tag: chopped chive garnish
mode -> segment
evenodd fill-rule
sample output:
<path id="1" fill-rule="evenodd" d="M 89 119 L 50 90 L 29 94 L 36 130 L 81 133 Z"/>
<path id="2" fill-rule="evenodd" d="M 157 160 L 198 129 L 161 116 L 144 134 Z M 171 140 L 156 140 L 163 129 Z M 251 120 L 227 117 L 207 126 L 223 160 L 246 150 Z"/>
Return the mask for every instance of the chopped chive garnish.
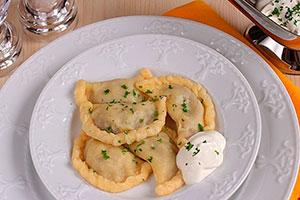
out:
<path id="1" fill-rule="evenodd" d="M 198 131 L 203 131 L 204 130 L 202 125 L 199 123 L 198 124 Z"/>
<path id="2" fill-rule="evenodd" d="M 173 86 L 172 85 L 168 85 L 169 90 L 170 89 L 173 89 Z"/>
<path id="3" fill-rule="evenodd" d="M 152 155 L 151 157 L 150 155 L 149 158 L 147 160 L 151 163 L 153 159 Z"/>
<path id="4" fill-rule="evenodd" d="M 107 95 L 110 91 L 111 90 L 108 89 L 104 90 L 104 94 Z"/>
<path id="5" fill-rule="evenodd" d="M 133 115 L 134 113 L 134 112 L 133 108 L 128 109 L 132 112 Z"/>
<path id="6" fill-rule="evenodd" d="M 159 143 L 162 143 L 162 139 L 161 138 L 157 140 Z"/>
<path id="7" fill-rule="evenodd" d="M 190 151 L 193 147 L 194 145 L 189 142 L 188 142 L 185 147 L 186 149 L 186 150 Z"/>
<path id="8" fill-rule="evenodd" d="M 278 8 L 276 6 L 272 12 L 272 15 L 277 15 L 275 16 L 279 17 L 280 13 Z"/>
<path id="9" fill-rule="evenodd" d="M 218 155 L 219 155 L 219 153 L 216 149 L 214 152 Z"/>
<path id="10" fill-rule="evenodd" d="M 112 104 L 116 103 L 115 99 L 113 99 L 113 100 L 108 103 L 110 103 Z"/>
<path id="11" fill-rule="evenodd" d="M 136 91 L 134 90 L 133 89 L 132 93 L 134 97 L 137 95 Z"/>
<path id="12" fill-rule="evenodd" d="M 197 154 L 200 152 L 200 148 L 199 150 L 197 146 L 195 149 L 196 151 L 193 152 L 192 156 L 198 155 Z"/>
<path id="13" fill-rule="evenodd" d="M 141 142 L 137 144 L 135 150 L 134 148 L 134 152 L 141 151 L 142 151 L 141 146 L 146 143 L 145 142 L 143 139 Z"/>
<path id="14" fill-rule="evenodd" d="M 107 152 L 107 150 L 102 150 L 101 153 L 104 160 L 106 160 L 110 158 L 110 157 Z"/>
<path id="15" fill-rule="evenodd" d="M 147 89 L 145 93 L 148 94 L 152 94 L 153 92 L 151 90 Z"/>
<path id="16" fill-rule="evenodd" d="M 128 87 L 124 84 L 120 86 L 124 89 L 128 89 Z"/>
<path id="17" fill-rule="evenodd" d="M 124 98 L 128 98 L 126 97 L 131 93 L 129 91 L 125 91 L 124 96 Z"/>
<path id="18" fill-rule="evenodd" d="M 144 121 L 144 119 L 139 119 L 139 123 L 143 123 Z"/>
<path id="19" fill-rule="evenodd" d="M 186 103 L 186 99 L 185 101 L 184 99 L 182 105 L 181 103 L 183 113 L 184 112 L 188 112 L 188 110 L 189 112 L 188 107 Z"/>
<path id="20" fill-rule="evenodd" d="M 113 131 L 111 126 L 108 127 L 104 130 L 108 132 L 110 133 L 114 132 Z"/>

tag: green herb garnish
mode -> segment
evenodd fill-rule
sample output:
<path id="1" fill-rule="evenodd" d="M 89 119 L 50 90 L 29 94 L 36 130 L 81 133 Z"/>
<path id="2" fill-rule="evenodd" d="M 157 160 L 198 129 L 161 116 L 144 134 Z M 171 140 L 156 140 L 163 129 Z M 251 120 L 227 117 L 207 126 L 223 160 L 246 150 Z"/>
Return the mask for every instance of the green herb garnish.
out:
<path id="1" fill-rule="evenodd" d="M 107 95 L 110 91 L 111 90 L 108 89 L 104 90 L 104 94 Z"/>
<path id="2" fill-rule="evenodd" d="M 132 112 L 133 115 L 134 113 L 134 112 L 133 108 L 128 109 Z"/>
<path id="3" fill-rule="evenodd" d="M 104 130 L 110 133 L 114 132 L 113 131 L 112 127 L 110 126 L 108 127 Z"/>
<path id="4" fill-rule="evenodd" d="M 126 90 L 124 94 L 124 98 L 128 98 L 127 97 L 130 93 L 130 92 Z"/>
<path id="5" fill-rule="evenodd" d="M 199 123 L 198 124 L 198 131 L 203 131 L 204 130 L 203 126 Z"/>
<path id="6" fill-rule="evenodd" d="M 201 143 L 207 143 L 207 141 L 205 140 Z"/>
<path id="7" fill-rule="evenodd" d="M 141 146 L 146 143 L 145 142 L 143 139 L 141 142 L 137 144 L 135 150 L 134 148 L 134 152 L 141 151 L 142 151 Z"/>
<path id="8" fill-rule="evenodd" d="M 106 160 L 110 158 L 110 156 L 108 154 L 107 150 L 102 150 L 101 153 L 104 160 Z"/>
<path id="9" fill-rule="evenodd" d="M 216 149 L 214 152 L 218 155 L 219 155 L 219 153 Z"/>
<path id="10" fill-rule="evenodd" d="M 139 123 L 143 123 L 144 121 L 144 119 L 139 119 Z"/>
<path id="11" fill-rule="evenodd" d="M 145 93 L 148 94 L 152 94 L 153 92 L 151 90 L 147 89 Z"/>
<path id="12" fill-rule="evenodd" d="M 116 101 L 114 98 L 113 100 L 109 102 L 109 103 L 113 104 L 117 102 Z"/>
<path id="13" fill-rule="evenodd" d="M 181 104 L 182 108 L 183 113 L 184 112 L 188 112 L 189 111 L 188 107 L 186 103 L 186 100 L 183 100 L 183 103 Z"/>
<path id="14" fill-rule="evenodd" d="M 197 146 L 195 149 L 196 151 L 193 152 L 192 156 L 198 155 L 197 154 L 200 152 L 200 148 L 199 150 Z"/>
<path id="15" fill-rule="evenodd" d="M 157 141 L 160 143 L 162 143 L 162 138 L 159 138 Z"/>
<path id="16" fill-rule="evenodd" d="M 132 93 L 134 97 L 137 95 L 136 91 L 134 90 L 133 89 Z"/>
<path id="17" fill-rule="evenodd" d="M 170 89 L 173 89 L 173 86 L 172 85 L 168 85 L 169 90 Z"/>
<path id="18" fill-rule="evenodd" d="M 277 15 L 275 16 L 279 17 L 280 13 L 279 9 L 278 9 L 276 6 L 272 12 L 272 15 Z"/>
<path id="19" fill-rule="evenodd" d="M 128 89 L 128 87 L 124 84 L 120 86 L 124 89 Z"/>
<path id="20" fill-rule="evenodd" d="M 152 156 L 148 156 L 150 157 L 146 160 L 149 161 L 151 163 L 152 163 L 153 157 Z"/>
<path id="21" fill-rule="evenodd" d="M 189 151 L 193 148 L 194 144 L 192 144 L 189 142 L 188 142 L 185 147 L 187 151 L 188 150 Z"/>

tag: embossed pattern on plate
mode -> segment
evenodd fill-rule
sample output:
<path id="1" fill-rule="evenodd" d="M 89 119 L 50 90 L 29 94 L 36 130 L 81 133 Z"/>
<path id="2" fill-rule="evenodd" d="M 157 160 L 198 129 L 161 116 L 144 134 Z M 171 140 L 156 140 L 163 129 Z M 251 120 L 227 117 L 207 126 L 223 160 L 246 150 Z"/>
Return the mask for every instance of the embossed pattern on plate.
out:
<path id="1" fill-rule="evenodd" d="M 263 81 L 276 86 L 278 94 L 282 95 L 281 103 L 286 106 L 281 112 L 282 119 L 278 120 L 274 117 L 271 110 L 260 102 L 260 108 L 262 112 L 262 137 L 259 155 L 263 155 L 268 161 L 268 165 L 257 166 L 252 169 L 246 181 L 230 199 L 257 200 L 271 199 L 276 200 L 288 199 L 296 179 L 299 164 L 299 127 L 294 108 L 284 86 L 276 75 L 263 59 L 242 43 L 231 36 L 216 29 L 200 23 L 171 17 L 138 16 L 124 17 L 107 20 L 86 26 L 57 39 L 33 55 L 16 70 L 0 91 L 0 155 L 3 161 L 0 166 L 1 180 L 11 181 L 17 183 L 17 177 L 21 177 L 24 181 L 23 187 L 6 187 L 7 184 L 3 181 L 5 195 L 6 199 L 43 200 L 54 199 L 45 188 L 39 179 L 33 167 L 29 152 L 27 139 L 29 123 L 34 104 L 40 92 L 51 76 L 63 65 L 73 57 L 86 50 L 100 43 L 125 36 L 137 34 L 145 34 L 149 33 L 174 35 L 186 38 L 205 44 L 214 49 L 233 62 L 246 78 L 250 84 L 258 100 L 262 100 L 266 89 L 262 87 Z M 280 165 L 280 160 L 271 160 L 272 156 L 277 154 L 285 142 L 289 143 L 292 153 L 290 157 L 291 164 L 284 167 L 290 173 L 277 172 L 285 177 L 280 183 L 276 177 L 276 172 L 271 165 Z M 62 193 L 68 193 L 75 188 L 65 191 L 61 190 Z M 80 198 L 84 199 L 82 194 Z"/>
<path id="2" fill-rule="evenodd" d="M 197 199 L 201 196 L 211 200 L 228 199 L 244 180 L 248 174 L 255 160 L 258 151 L 261 133 L 261 122 L 258 105 L 255 96 L 246 80 L 233 64 L 218 53 L 208 47 L 193 41 L 173 36 L 149 34 L 130 36 L 109 42 L 93 48 L 74 58 L 58 71 L 48 83 L 39 98 L 33 111 L 30 128 L 30 148 L 33 162 L 38 173 L 44 183 L 51 193 L 58 199 L 70 199 L 70 196 L 62 196 L 58 191 L 76 187 L 77 185 L 88 184 L 73 171 L 70 156 L 64 160 L 65 156 L 71 154 L 72 140 L 81 130 L 73 121 L 79 121 L 79 116 L 77 112 L 72 116 L 72 120 L 65 120 L 63 113 L 68 113 L 70 104 L 75 105 L 73 94 L 74 86 L 78 79 L 82 79 L 94 81 L 131 77 L 143 66 L 147 66 L 156 74 L 179 74 L 193 79 L 203 85 L 208 91 L 212 97 L 219 113 L 217 121 L 219 125 L 218 129 L 228 139 L 222 166 L 201 183 L 185 188 L 164 199 L 169 199 L 175 196 L 181 199 Z M 199 70 L 199 58 L 201 54 L 205 56 L 201 59 L 205 64 L 215 60 L 217 68 L 222 68 L 221 73 L 213 73 L 221 70 L 212 70 L 212 73 L 207 73 L 199 79 L 193 75 Z M 156 198 L 152 191 L 141 196 L 130 189 L 118 196 L 128 199 L 151 199 Z M 107 193 L 91 188 L 84 192 L 92 199 L 108 198 Z M 145 190 L 151 182 L 147 182 L 139 186 L 139 190 Z M 74 66 L 86 66 L 79 70 Z M 68 138 L 68 142 L 59 138 Z M 62 77 L 70 77 L 69 80 Z M 63 84 L 67 80 L 69 84 Z M 236 144 L 241 148 L 235 148 Z M 43 121 L 39 120 L 42 115 Z"/>

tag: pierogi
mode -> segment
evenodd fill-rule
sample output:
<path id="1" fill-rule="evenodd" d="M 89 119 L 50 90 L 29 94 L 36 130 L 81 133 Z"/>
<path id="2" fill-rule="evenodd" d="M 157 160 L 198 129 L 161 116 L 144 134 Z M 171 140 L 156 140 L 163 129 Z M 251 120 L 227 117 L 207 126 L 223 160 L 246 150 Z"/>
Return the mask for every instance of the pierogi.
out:
<path id="1" fill-rule="evenodd" d="M 129 146 L 130 150 L 136 155 L 146 161 L 151 165 L 156 181 L 156 185 L 155 192 L 159 195 L 165 195 L 169 194 L 173 192 L 179 188 L 184 185 L 180 172 L 178 170 L 176 163 L 176 155 L 178 151 L 177 147 L 169 137 L 166 132 L 171 131 L 165 127 L 163 131 L 162 131 L 156 136 L 149 137 L 139 142 L 134 143 Z"/>
<path id="2" fill-rule="evenodd" d="M 84 179 L 96 187 L 109 192 L 120 192 L 131 188 L 147 180 L 152 171 L 150 166 L 147 162 L 143 161 L 135 156 L 124 147 L 118 147 L 107 144 L 105 144 L 90 137 L 83 132 L 81 132 L 79 137 L 75 140 L 72 155 L 72 162 L 73 166 Z"/>
<path id="3" fill-rule="evenodd" d="M 72 165 L 86 181 L 100 189 L 109 192 L 121 192 L 129 189 L 147 180 L 153 171 L 156 182 L 155 193 L 160 196 L 171 194 L 185 184 L 181 173 L 176 164 L 178 149 L 186 144 L 188 138 L 200 131 L 215 130 L 215 112 L 212 100 L 206 90 L 199 84 L 186 78 L 174 75 L 154 77 L 148 69 L 142 69 L 136 77 L 129 79 L 118 79 L 100 82 L 89 82 L 81 79 L 77 82 L 74 93 L 82 124 L 80 136 L 75 139 L 72 154 Z"/>
<path id="4" fill-rule="evenodd" d="M 105 143 L 117 146 L 124 144 L 130 144 L 150 136 L 157 135 L 165 123 L 166 111 L 166 98 L 164 97 L 155 100 L 150 97 L 144 95 L 135 88 L 134 83 L 137 81 L 151 77 L 151 72 L 142 69 L 139 75 L 132 79 L 118 79 L 110 81 L 91 83 L 81 80 L 77 82 L 75 90 L 75 97 L 78 108 L 79 106 L 80 117 L 82 124 L 82 129 L 87 135 Z"/>
<path id="5" fill-rule="evenodd" d="M 199 84 L 181 76 L 171 75 L 169 76 L 153 77 L 146 80 L 142 80 L 137 82 L 136 83 L 137 88 L 153 98 L 167 97 L 166 106 L 167 104 L 167 111 L 170 117 L 175 121 L 177 128 L 177 132 L 178 136 L 177 140 L 177 144 L 181 146 L 185 143 L 185 139 L 200 131 L 207 130 L 215 130 L 215 112 L 213 103 L 211 98 L 205 89 Z"/>

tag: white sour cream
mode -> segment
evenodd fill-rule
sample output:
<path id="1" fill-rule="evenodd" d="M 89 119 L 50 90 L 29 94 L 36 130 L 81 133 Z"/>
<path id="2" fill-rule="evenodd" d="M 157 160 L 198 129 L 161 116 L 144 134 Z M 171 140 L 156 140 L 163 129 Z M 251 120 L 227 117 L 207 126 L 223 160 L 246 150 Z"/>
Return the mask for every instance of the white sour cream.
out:
<path id="1" fill-rule="evenodd" d="M 267 16 L 276 23 L 283 27 L 284 28 L 296 34 L 300 34 L 300 0 L 271 0 L 261 11 L 263 14 Z"/>
<path id="2" fill-rule="evenodd" d="M 176 158 L 176 162 L 178 167 L 181 171 L 184 180 L 186 184 L 192 184 L 200 182 L 202 180 L 215 170 L 216 168 L 222 164 L 223 160 L 223 153 L 226 143 L 226 141 L 222 134 L 216 131 L 206 131 L 204 132 L 200 132 L 194 135 L 190 138 L 188 143 L 180 149 L 178 153 Z"/>

